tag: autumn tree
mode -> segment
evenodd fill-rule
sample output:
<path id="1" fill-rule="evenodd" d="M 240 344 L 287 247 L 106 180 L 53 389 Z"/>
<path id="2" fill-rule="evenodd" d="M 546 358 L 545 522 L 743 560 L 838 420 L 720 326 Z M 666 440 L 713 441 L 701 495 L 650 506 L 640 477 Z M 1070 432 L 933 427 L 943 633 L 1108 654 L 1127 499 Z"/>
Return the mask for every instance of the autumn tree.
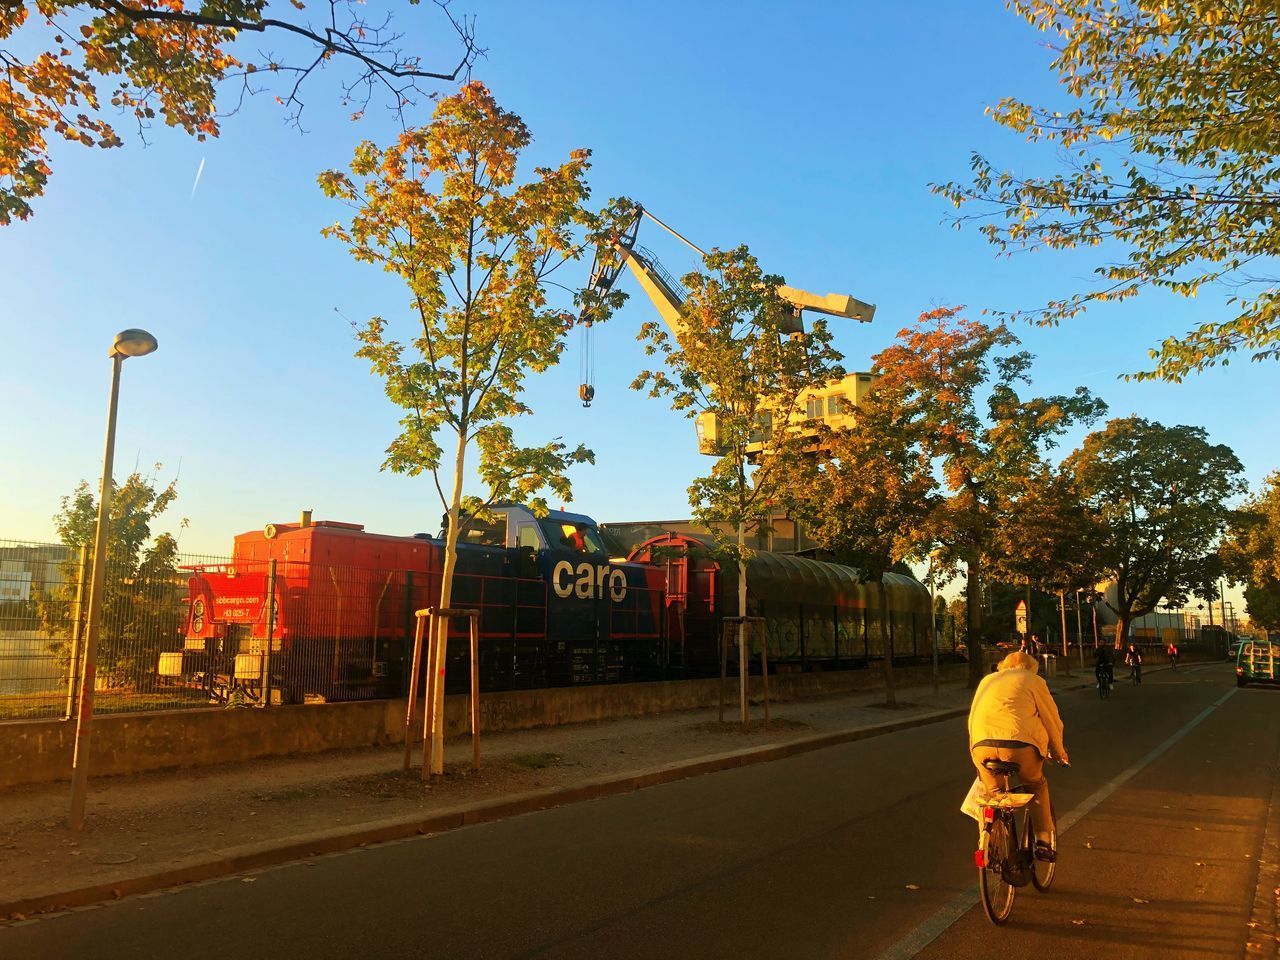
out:
<path id="1" fill-rule="evenodd" d="M 1029 630 L 1043 636 L 1062 633 L 1064 655 L 1067 630 L 1062 623 L 1067 596 L 1082 588 L 1092 590 L 1102 578 L 1103 563 L 1100 557 L 1106 530 L 1096 510 L 1082 498 L 1074 477 L 1065 466 L 1039 463 L 1014 485 L 1006 508 L 994 533 L 989 574 L 1006 584 L 1018 587 L 1024 594 L 1039 590 L 1042 600 L 1031 603 Z M 1013 602 L 1007 605 L 1012 621 Z"/>
<path id="2" fill-rule="evenodd" d="M 142 138 L 157 117 L 199 139 L 219 134 L 219 119 L 236 110 L 246 95 L 274 88 L 292 123 L 300 123 L 306 81 L 323 66 L 344 67 L 342 103 L 357 117 L 376 96 L 398 112 L 413 103 L 424 81 L 453 81 L 467 71 L 480 53 L 470 21 L 452 16 L 447 0 L 433 2 L 442 24 L 456 38 L 458 50 L 449 66 L 435 70 L 403 45 L 403 35 L 389 16 L 354 0 L 327 0 L 309 13 L 303 0 L 219 0 L 215 3 L 186 0 L 8 0 L 0 5 L 0 226 L 31 216 L 31 202 L 43 194 L 51 171 L 50 140 L 57 138 L 87 146 L 116 147 L 123 142 L 107 115 L 114 112 L 131 119 Z M 284 45 L 278 52 L 263 52 L 257 45 L 267 40 Z"/>
<path id="3" fill-rule="evenodd" d="M 873 370 L 880 375 L 876 388 L 896 395 L 904 431 L 914 436 L 924 452 L 939 467 L 946 495 L 932 512 L 920 537 L 940 544 L 942 562 L 963 564 L 966 574 L 970 682 L 976 686 L 983 675 L 981 586 L 1003 548 L 998 536 L 1009 507 L 1045 469 L 1045 455 L 1071 425 L 1094 421 L 1106 408 L 1083 387 L 1068 395 L 1022 397 L 1017 388 L 1028 381 L 1033 356 L 1016 348 L 1020 341 L 1003 325 L 992 326 L 959 317 L 960 308 L 940 308 L 922 314 L 915 326 L 900 331 L 897 342 L 874 358 Z"/>
<path id="4" fill-rule="evenodd" d="M 1248 614 L 1253 621 L 1268 630 L 1280 630 L 1280 470 L 1267 476 L 1260 490 L 1248 498 L 1231 516 L 1221 551 L 1223 562 L 1233 578 L 1246 584 L 1245 593 Z"/>
<path id="5" fill-rule="evenodd" d="M 1100 563 L 1098 556 L 1105 533 L 1098 512 L 1080 496 L 1074 476 L 1060 466 L 1040 463 L 1017 483 L 1009 498 L 1007 509 L 995 533 L 992 574 L 1005 582 L 1027 584 L 1046 593 L 1094 586 L 1099 581 Z"/>
<path id="6" fill-rule="evenodd" d="M 1280 290 L 1273 260 L 1280 248 L 1280 226 L 1273 212 L 1280 201 L 1276 159 L 1280 141 L 1275 105 L 1280 95 L 1280 36 L 1272 3 L 1153 2 L 1132 3 L 1115 0 L 1011 0 L 1010 8 L 1052 39 L 1053 67 L 1069 100 L 1067 105 L 1037 106 L 1015 98 L 1004 99 L 989 111 L 997 123 L 1059 154 L 1063 170 L 1048 176 L 1029 176 L 998 169 L 987 157 L 973 155 L 971 180 L 933 187 L 982 223 L 984 236 L 1001 251 L 1096 248 L 1121 254 L 1096 268 L 1097 284 L 1053 301 L 1028 315 L 1049 325 L 1075 316 L 1092 303 L 1125 301 L 1150 286 L 1191 298 L 1207 284 L 1220 284 L 1232 292 L 1224 312 L 1182 335 L 1171 335 L 1150 352 L 1155 367 L 1139 376 L 1178 380 L 1244 350 L 1256 360 L 1280 356 Z"/>
<path id="7" fill-rule="evenodd" d="M 1229 447 L 1210 443 L 1203 428 L 1182 425 L 1170 427 L 1135 416 L 1111 420 L 1104 428 L 1087 436 L 1081 447 L 1066 459 L 1077 480 L 1082 494 L 1101 518 L 1106 536 L 1099 551 L 1103 570 L 1114 586 L 1102 600 L 1116 616 L 1115 647 L 1126 644 L 1130 625 L 1135 618 L 1151 613 L 1162 600 L 1176 605 L 1205 580 L 1204 567 L 1215 562 L 1218 540 L 1229 518 L 1229 499 L 1244 491 L 1240 463 Z"/>
<path id="8" fill-rule="evenodd" d="M 747 564 L 752 554 L 746 543 L 747 528 L 767 524 L 788 471 L 804 456 L 807 443 L 801 433 L 805 392 L 842 375 L 825 322 L 813 321 L 804 332 L 794 333 L 793 306 L 777 293 L 783 278 L 765 274 L 745 246 L 726 251 L 712 250 L 704 256 L 703 269 L 682 277 L 687 292 L 679 328 L 667 333 L 657 322 L 644 323 L 638 335 L 648 355 L 662 358 L 663 366 L 641 372 L 631 386 L 654 397 L 669 396 L 674 409 L 693 419 L 703 414 L 714 418 L 717 455 L 709 473 L 696 479 L 687 491 L 695 520 L 713 533 L 719 554 L 737 565 L 739 618 L 747 616 Z M 746 630 L 739 633 L 740 672 L 745 684 Z"/>
<path id="9" fill-rule="evenodd" d="M 926 555 L 930 545 L 926 526 L 938 499 L 938 486 L 929 457 L 914 430 L 900 392 L 908 388 L 902 380 L 880 381 L 857 409 L 853 427 L 834 431 L 824 437 L 822 457 L 807 457 L 799 470 L 790 473 L 782 490 L 790 513 L 805 524 L 805 533 L 838 561 L 856 569 L 864 582 L 877 584 L 880 602 L 879 629 L 884 656 L 887 703 L 892 706 L 896 701 L 888 604 L 884 576 L 899 563 Z"/>
<path id="10" fill-rule="evenodd" d="M 377 265 L 405 282 L 409 295 L 407 316 L 392 322 L 377 316 L 358 329 L 359 355 L 384 382 L 387 397 L 402 413 L 399 433 L 388 447 L 383 469 L 412 476 L 430 473 L 448 516 L 440 606 L 451 606 L 460 533 L 496 501 L 517 502 L 546 514 L 545 491 L 570 501 L 569 466 L 594 460 L 589 450 L 555 441 L 527 448 L 516 443 L 510 421 L 531 411 L 521 398 L 528 375 L 546 370 L 559 361 L 573 317 L 552 304 L 550 275 L 600 240 L 613 225 L 612 216 L 587 210 L 589 151 L 575 149 L 561 166 L 535 168 L 532 178 L 517 184 L 519 157 L 532 138 L 521 118 L 501 108 L 483 85 L 474 81 L 438 104 L 430 126 L 408 131 L 386 149 L 365 141 L 357 148 L 350 172 L 328 171 L 318 178 L 324 193 L 352 207 L 351 220 L 325 228 L 325 235 L 346 243 L 357 260 Z M 606 319 L 621 294 L 597 298 L 587 290 L 575 296 L 579 305 L 589 305 L 597 321 Z M 488 495 L 463 495 L 469 468 L 477 470 Z M 438 743 L 432 755 L 442 770 L 443 756 Z M 433 708 L 442 717 L 443 687 Z M 473 446 L 478 453 L 474 467 L 467 457 Z M 444 625 L 435 642 L 444 645 Z"/>
<path id="11" fill-rule="evenodd" d="M 154 524 L 176 499 L 176 481 L 160 488 L 155 477 L 135 472 L 113 487 L 108 523 L 106 565 L 98 654 L 99 672 L 111 685 L 142 685 L 155 676 L 159 655 L 165 644 L 178 637 L 182 624 L 182 607 L 178 600 L 184 586 L 177 569 L 177 540 L 169 533 L 152 534 Z M 49 648 L 65 666 L 72 656 L 68 626 L 73 620 L 81 547 L 88 547 L 91 557 L 97 522 L 97 497 L 88 482 L 82 481 L 71 495 L 63 498 L 54 520 L 61 542 L 69 549 L 60 584 L 37 600 L 41 626 L 50 639 Z"/>
<path id="12" fill-rule="evenodd" d="M 650 356 L 660 356 L 665 366 L 641 372 L 631 386 L 654 397 L 669 396 L 674 409 L 692 418 L 707 414 L 714 418 L 717 456 L 709 474 L 695 480 L 688 492 L 695 519 L 715 534 L 719 548 L 739 566 L 739 616 L 746 616 L 746 529 L 767 522 L 788 469 L 804 454 L 807 443 L 800 430 L 806 391 L 842 375 L 826 324 L 815 320 L 804 333 L 788 335 L 793 326 L 793 307 L 776 292 L 783 278 L 765 274 L 745 246 L 728 251 L 711 250 L 704 258 L 704 272 L 693 271 L 681 279 L 688 293 L 681 310 L 682 328 L 668 333 L 656 322 L 644 323 L 638 335 Z"/>

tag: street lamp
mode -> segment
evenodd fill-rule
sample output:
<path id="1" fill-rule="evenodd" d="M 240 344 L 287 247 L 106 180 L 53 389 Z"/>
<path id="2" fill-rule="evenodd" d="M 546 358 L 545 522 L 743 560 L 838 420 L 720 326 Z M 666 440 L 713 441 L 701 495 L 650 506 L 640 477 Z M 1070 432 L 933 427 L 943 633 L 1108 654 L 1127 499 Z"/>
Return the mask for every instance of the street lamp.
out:
<path id="1" fill-rule="evenodd" d="M 938 553 L 936 548 L 930 552 L 928 557 L 929 563 L 927 578 L 929 583 L 930 603 L 930 630 L 932 653 L 932 677 L 933 693 L 937 695 L 939 686 L 938 663 L 937 624 L 934 575 L 934 563 Z"/>
<path id="2" fill-rule="evenodd" d="M 121 367 L 125 358 L 145 356 L 155 351 L 158 345 L 154 336 L 143 330 L 130 328 L 117 334 L 108 355 L 112 362 L 112 372 L 102 479 L 95 538 L 89 606 L 85 637 L 84 667 L 81 672 L 80 691 L 74 745 L 68 827 L 77 831 L 83 828 L 95 680 L 96 662 L 105 579 L 105 573 L 117 411 Z"/>

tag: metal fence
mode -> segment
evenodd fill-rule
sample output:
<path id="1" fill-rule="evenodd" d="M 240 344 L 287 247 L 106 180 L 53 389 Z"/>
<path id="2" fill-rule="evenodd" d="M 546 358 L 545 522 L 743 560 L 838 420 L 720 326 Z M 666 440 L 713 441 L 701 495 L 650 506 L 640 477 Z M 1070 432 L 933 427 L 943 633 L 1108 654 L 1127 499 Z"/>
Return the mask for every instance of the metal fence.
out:
<path id="1" fill-rule="evenodd" d="M 0 720 L 44 719 L 72 716 L 75 689 L 82 670 L 84 625 L 87 613 L 90 552 L 55 544 L 0 540 Z M 142 711 L 207 705 L 211 700 L 199 691 L 163 682 L 157 671 L 161 651 L 179 645 L 187 614 L 188 572 L 181 567 L 224 559 L 190 555 L 160 558 L 143 555 L 141 559 L 108 557 L 97 667 L 95 711 L 102 712 Z"/>
<path id="2" fill-rule="evenodd" d="M 128 712 L 216 706 L 283 704 L 397 697 L 406 693 L 415 610 L 433 604 L 440 594 L 440 573 L 283 560 L 272 561 L 180 554 L 162 558 L 108 557 L 96 666 L 95 712 Z M 91 552 L 61 545 L 0 540 L 0 721 L 60 718 L 74 716 L 77 685 L 83 673 L 83 638 L 88 609 Z M 566 681 L 544 662 L 547 626 L 546 583 L 532 570 L 517 578 L 500 566 L 455 576 L 453 606 L 479 609 L 483 636 L 482 669 L 490 687 L 512 689 Z M 450 644 L 450 684 L 465 683 L 465 644 Z M 459 622 L 453 631 L 461 638 L 467 625 Z"/>

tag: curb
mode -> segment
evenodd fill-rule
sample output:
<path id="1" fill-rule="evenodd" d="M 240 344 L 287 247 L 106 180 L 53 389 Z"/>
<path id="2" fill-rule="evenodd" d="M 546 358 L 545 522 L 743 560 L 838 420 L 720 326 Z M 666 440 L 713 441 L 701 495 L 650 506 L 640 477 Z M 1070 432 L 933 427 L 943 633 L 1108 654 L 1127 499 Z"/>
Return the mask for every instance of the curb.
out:
<path id="1" fill-rule="evenodd" d="M 969 706 L 936 711 L 905 719 L 797 739 L 779 744 L 749 748 L 688 761 L 680 761 L 639 773 L 603 778 L 569 787 L 551 788 L 469 806 L 448 809 L 426 816 L 377 821 L 353 828 L 340 828 L 296 837 L 287 842 L 248 845 L 229 849 L 220 856 L 152 874 L 0 903 L 0 923 L 25 920 L 30 916 L 94 904 L 181 885 L 200 882 L 374 844 L 438 833 L 575 803 L 604 798 L 693 777 L 758 764 L 966 716 Z"/>

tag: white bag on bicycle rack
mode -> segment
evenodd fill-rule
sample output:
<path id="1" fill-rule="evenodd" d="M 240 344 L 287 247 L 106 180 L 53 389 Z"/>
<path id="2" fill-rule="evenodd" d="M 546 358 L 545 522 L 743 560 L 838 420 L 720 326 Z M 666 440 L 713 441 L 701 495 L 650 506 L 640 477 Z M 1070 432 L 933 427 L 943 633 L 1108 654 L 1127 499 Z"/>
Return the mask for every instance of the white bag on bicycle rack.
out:
<path id="1" fill-rule="evenodd" d="M 987 791 L 980 778 L 976 777 L 965 798 L 960 809 L 966 815 L 980 822 L 981 818 L 981 803 L 987 796 Z"/>

